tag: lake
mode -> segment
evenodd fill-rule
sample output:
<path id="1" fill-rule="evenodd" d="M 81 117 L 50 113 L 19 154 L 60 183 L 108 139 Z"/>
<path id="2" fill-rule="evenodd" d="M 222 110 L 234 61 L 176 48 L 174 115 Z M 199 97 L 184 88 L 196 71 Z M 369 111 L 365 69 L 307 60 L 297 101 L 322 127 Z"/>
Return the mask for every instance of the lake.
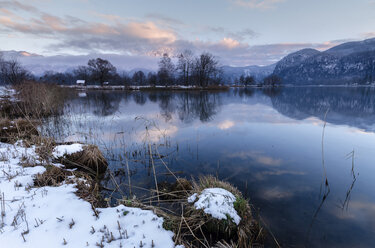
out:
<path id="1" fill-rule="evenodd" d="M 67 102 L 64 115 L 58 120 L 51 121 L 45 130 L 66 141 L 78 140 L 99 145 L 109 162 L 111 173 L 108 177 L 114 178 L 121 189 L 110 195 L 114 199 L 129 194 L 129 181 L 126 163 L 129 167 L 130 183 L 138 197 L 142 197 L 146 189 L 155 188 L 154 176 L 150 164 L 154 162 L 158 181 L 174 181 L 163 162 L 178 176 L 189 178 L 210 174 L 230 182 L 240 189 L 254 207 L 254 214 L 260 215 L 267 229 L 271 231 L 282 247 L 375 247 L 375 89 L 363 87 L 287 87 L 274 89 L 235 88 L 225 92 L 189 91 L 148 91 L 96 91 L 78 92 Z M 114 188 L 113 180 L 104 180 L 102 185 L 108 189 Z M 149 156 L 150 148 L 154 155 Z"/>

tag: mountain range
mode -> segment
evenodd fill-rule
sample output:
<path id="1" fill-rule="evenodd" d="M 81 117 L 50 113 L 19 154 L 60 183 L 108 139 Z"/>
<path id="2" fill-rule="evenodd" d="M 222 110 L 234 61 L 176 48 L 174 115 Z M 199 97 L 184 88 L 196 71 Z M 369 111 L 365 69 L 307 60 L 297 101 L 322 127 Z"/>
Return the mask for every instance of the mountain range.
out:
<path id="1" fill-rule="evenodd" d="M 346 84 L 351 83 L 366 84 L 375 82 L 375 38 L 362 41 L 345 43 L 334 47 L 322 52 L 314 49 L 304 49 L 288 55 L 279 61 L 276 65 L 273 73 L 281 78 L 284 84 L 306 85 L 309 84 Z"/>
<path id="2" fill-rule="evenodd" d="M 221 66 L 224 82 L 228 84 L 235 82 L 241 75 L 252 76 L 259 82 L 268 75 L 274 74 L 282 79 L 283 84 L 304 85 L 341 84 L 354 84 L 352 83 L 364 84 L 375 83 L 375 38 L 362 41 L 350 42 L 344 43 L 324 51 L 319 51 L 314 49 L 308 48 L 292 53 L 284 57 L 277 63 L 265 66 L 260 66 L 254 65 L 241 67 Z M 30 71 L 35 75 L 42 75 L 45 71 L 70 72 L 79 65 L 85 65 L 90 58 L 101 57 L 109 60 L 117 67 L 119 72 L 126 72 L 131 75 L 136 71 L 141 70 L 147 73 L 151 71 L 156 71 L 158 57 L 143 56 L 135 58 L 128 55 L 106 54 L 76 55 L 66 55 L 44 56 L 23 51 L 3 51 L 2 53 L 5 58 L 14 58 L 18 60 Z"/>

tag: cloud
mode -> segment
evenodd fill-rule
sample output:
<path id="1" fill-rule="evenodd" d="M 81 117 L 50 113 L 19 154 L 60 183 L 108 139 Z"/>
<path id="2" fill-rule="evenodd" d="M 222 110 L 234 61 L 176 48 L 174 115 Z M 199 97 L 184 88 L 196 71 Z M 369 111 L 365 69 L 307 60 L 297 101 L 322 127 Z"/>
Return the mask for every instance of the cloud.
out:
<path id="1" fill-rule="evenodd" d="M 231 38 L 224 38 L 221 42 L 220 40 L 220 44 L 221 44 L 226 47 L 230 49 L 236 48 L 236 47 L 240 46 L 240 43 L 238 41 Z"/>
<path id="2" fill-rule="evenodd" d="M 150 13 L 144 16 L 147 18 L 153 20 L 163 25 L 172 25 L 170 26 L 179 25 L 183 25 L 185 24 L 181 21 L 177 19 L 166 16 L 161 14 L 155 13 Z"/>
<path id="3" fill-rule="evenodd" d="M 276 4 L 286 1 L 284 0 L 229 0 L 232 2 L 242 7 L 252 8 L 263 9 L 269 9 L 275 7 Z"/>
<path id="4" fill-rule="evenodd" d="M 160 27 L 151 21 L 145 22 L 138 22 L 134 21 L 126 22 L 120 22 L 120 19 L 114 16 L 103 15 L 103 18 L 110 19 L 116 23 L 94 22 L 89 22 L 70 16 L 60 17 L 41 12 L 29 19 L 25 19 L 9 11 L 1 11 L 0 22 L 0 31 L 4 33 L 17 33 L 26 34 L 39 37 L 49 38 L 57 41 L 49 49 L 59 49 L 66 48 L 89 52 L 112 51 L 119 52 L 125 54 L 144 54 L 151 50 L 160 49 L 167 46 L 176 41 L 177 37 L 173 30 Z"/>
<path id="5" fill-rule="evenodd" d="M 241 30 L 235 31 L 231 30 L 229 31 L 222 27 L 204 27 L 203 30 L 203 32 L 207 32 L 206 31 L 215 33 L 219 35 L 225 36 L 241 41 L 243 41 L 247 39 L 252 39 L 258 36 L 259 36 L 259 34 L 253 30 L 249 28 L 246 28 Z"/>
<path id="6" fill-rule="evenodd" d="M 375 36 L 375 32 L 365 32 L 367 33 L 363 33 L 362 36 L 363 37 L 367 39 L 368 38 L 374 38 Z"/>
<path id="7" fill-rule="evenodd" d="M 38 12 L 40 11 L 36 8 L 30 5 L 21 3 L 18 1 L 14 0 L 12 1 L 0 1 L 0 4 L 1 8 L 5 8 L 15 10 L 22 10 L 28 12 L 40 13 Z"/>
<path id="8" fill-rule="evenodd" d="M 106 20 L 113 22 L 119 22 L 124 20 L 124 18 L 120 16 L 116 15 L 108 14 L 104 14 L 96 12 L 92 12 L 93 15 L 95 16 L 103 19 Z"/>
<path id="9" fill-rule="evenodd" d="M 93 12 L 91 13 L 101 18 L 97 21 L 91 22 L 72 16 L 56 16 L 40 11 L 33 7 L 14 1 L 0 1 L 1 5 L 0 12 L 0 33 L 8 35 L 22 35 L 26 37 L 48 40 L 44 48 L 51 54 L 57 54 L 68 51 L 77 54 L 96 54 L 100 53 L 139 56 L 160 56 L 166 52 L 173 56 L 185 49 L 189 49 L 196 53 L 209 52 L 217 56 L 222 65 L 242 66 L 253 65 L 268 65 L 276 62 L 288 54 L 307 47 L 314 48 L 321 50 L 327 49 L 337 44 L 337 42 L 329 42 L 316 44 L 306 43 L 289 43 L 258 45 L 249 45 L 249 40 L 257 36 L 256 32 L 250 29 L 234 30 L 227 30 L 221 27 L 203 27 L 201 31 L 208 32 L 215 32 L 220 38 L 216 40 L 190 40 L 182 37 L 177 33 L 176 25 L 182 25 L 181 21 L 162 15 L 153 13 L 146 15 L 146 19 L 142 21 L 111 15 Z M 28 17 L 14 10 L 30 11 L 32 17 Z M 254 3 L 260 4 L 261 0 Z"/>

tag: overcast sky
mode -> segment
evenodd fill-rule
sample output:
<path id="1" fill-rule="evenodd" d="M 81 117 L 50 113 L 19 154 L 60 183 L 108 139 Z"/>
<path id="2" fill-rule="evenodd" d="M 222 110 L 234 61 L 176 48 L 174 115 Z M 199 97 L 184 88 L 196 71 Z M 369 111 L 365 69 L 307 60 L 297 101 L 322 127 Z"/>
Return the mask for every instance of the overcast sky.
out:
<path id="1" fill-rule="evenodd" d="M 208 51 L 219 57 L 222 63 L 237 66 L 254 65 L 265 65 L 273 63 L 289 53 L 307 47 L 323 50 L 348 40 L 359 40 L 375 37 L 375 0 L 63 0 L 46 0 L 4 1 L 0 0 L 0 50 L 22 50 L 47 56 L 63 54 L 74 55 L 82 55 L 103 53 L 119 55 L 137 59 L 159 56 L 166 51 L 173 55 L 186 48 L 195 52 Z"/>

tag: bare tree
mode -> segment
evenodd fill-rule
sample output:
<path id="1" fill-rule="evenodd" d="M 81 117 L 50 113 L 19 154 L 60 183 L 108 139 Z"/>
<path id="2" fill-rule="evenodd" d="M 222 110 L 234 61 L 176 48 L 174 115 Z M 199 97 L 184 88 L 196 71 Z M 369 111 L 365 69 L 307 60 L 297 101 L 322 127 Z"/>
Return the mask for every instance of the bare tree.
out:
<path id="1" fill-rule="evenodd" d="M 194 57 L 193 52 L 190 50 L 185 50 L 177 56 L 178 59 L 177 68 L 176 68 L 178 71 L 182 80 L 182 83 L 185 85 L 189 85 L 190 83 L 190 77 L 193 65 Z"/>
<path id="2" fill-rule="evenodd" d="M 263 79 L 263 85 L 268 86 L 273 86 L 271 87 L 280 86 L 282 82 L 282 81 L 280 77 L 274 74 L 272 74 Z"/>
<path id="3" fill-rule="evenodd" d="M 0 71 L 1 77 L 4 83 L 7 83 L 15 85 L 15 84 L 19 84 L 32 77 L 30 73 L 21 66 L 19 62 L 15 59 L 7 60 L 0 59 Z"/>
<path id="4" fill-rule="evenodd" d="M 212 54 L 208 53 L 202 53 L 199 57 L 195 59 L 194 66 L 194 73 L 195 79 L 197 82 L 199 86 L 204 87 L 208 86 L 211 83 L 215 83 L 219 81 L 220 80 L 219 73 L 220 75 L 220 70 L 218 66 L 219 63 L 217 59 Z"/>
<path id="5" fill-rule="evenodd" d="M 144 85 L 146 81 L 146 77 L 143 71 L 138 71 L 134 73 L 132 79 L 133 82 L 139 85 Z"/>
<path id="6" fill-rule="evenodd" d="M 99 81 L 102 86 L 105 81 L 109 80 L 112 76 L 116 74 L 116 68 L 107 60 L 99 58 L 95 59 L 90 59 L 88 62 L 88 66 L 92 74 L 94 80 L 95 80 Z"/>
<path id="7" fill-rule="evenodd" d="M 77 81 L 78 80 L 85 80 L 87 82 L 89 80 L 91 72 L 88 66 L 79 66 L 79 67 L 73 70 L 73 74 Z"/>
<path id="8" fill-rule="evenodd" d="M 239 81 L 241 85 L 247 86 L 251 85 L 255 83 L 255 81 L 254 77 L 250 76 L 247 76 L 241 75 Z"/>
<path id="9" fill-rule="evenodd" d="M 161 59 L 160 58 L 159 65 L 158 76 L 161 84 L 165 85 L 169 85 L 173 83 L 174 79 L 174 74 L 175 68 L 173 63 L 170 57 L 165 53 Z"/>
<path id="10" fill-rule="evenodd" d="M 147 83 L 152 86 L 154 86 L 158 83 L 157 82 L 158 79 L 156 74 L 152 72 L 149 72 L 147 78 Z"/>

